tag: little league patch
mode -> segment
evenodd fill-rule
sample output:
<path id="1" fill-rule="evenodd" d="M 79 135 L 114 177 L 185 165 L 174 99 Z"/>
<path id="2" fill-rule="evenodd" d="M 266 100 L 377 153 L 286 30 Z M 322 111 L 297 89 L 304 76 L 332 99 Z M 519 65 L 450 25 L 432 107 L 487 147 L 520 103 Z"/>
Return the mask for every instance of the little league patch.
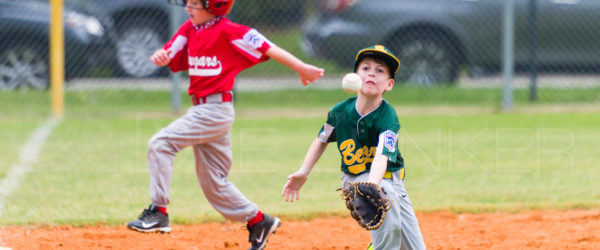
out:
<path id="1" fill-rule="evenodd" d="M 397 139 L 397 134 L 389 130 L 388 130 L 384 132 L 385 134 L 385 140 L 384 145 L 390 152 L 394 152 Z"/>

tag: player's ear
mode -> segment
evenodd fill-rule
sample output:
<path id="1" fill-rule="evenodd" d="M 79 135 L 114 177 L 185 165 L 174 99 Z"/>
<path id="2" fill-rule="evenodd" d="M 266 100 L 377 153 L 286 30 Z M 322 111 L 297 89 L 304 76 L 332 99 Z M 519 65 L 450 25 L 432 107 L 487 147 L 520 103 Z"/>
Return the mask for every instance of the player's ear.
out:
<path id="1" fill-rule="evenodd" d="M 393 78 L 389 78 L 387 82 L 387 84 L 385 88 L 386 91 L 388 91 L 392 90 L 393 86 L 394 86 L 395 82 Z"/>

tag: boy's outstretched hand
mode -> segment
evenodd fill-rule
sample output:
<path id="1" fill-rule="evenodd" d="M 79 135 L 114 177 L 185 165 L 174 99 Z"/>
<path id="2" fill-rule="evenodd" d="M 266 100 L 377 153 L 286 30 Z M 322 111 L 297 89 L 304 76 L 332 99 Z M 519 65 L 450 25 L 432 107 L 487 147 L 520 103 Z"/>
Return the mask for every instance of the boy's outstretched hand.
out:
<path id="1" fill-rule="evenodd" d="M 307 180 L 308 176 L 308 175 L 298 171 L 288 176 L 288 180 L 284 186 L 282 192 L 282 196 L 286 197 L 285 198 L 285 201 L 293 202 L 294 201 L 294 197 L 295 195 L 295 200 L 299 200 L 299 193 L 300 189 Z"/>
<path id="2" fill-rule="evenodd" d="M 324 69 L 316 67 L 316 66 L 308 64 L 305 64 L 301 70 L 297 71 L 299 75 L 301 81 L 304 86 L 306 86 L 311 83 L 324 76 Z"/>
<path id="3" fill-rule="evenodd" d="M 275 45 L 271 45 L 271 47 L 267 50 L 265 54 L 270 57 L 288 67 L 296 72 L 299 76 L 302 84 L 305 86 L 315 81 L 324 75 L 324 69 L 305 63 L 291 54 L 285 50 Z"/>

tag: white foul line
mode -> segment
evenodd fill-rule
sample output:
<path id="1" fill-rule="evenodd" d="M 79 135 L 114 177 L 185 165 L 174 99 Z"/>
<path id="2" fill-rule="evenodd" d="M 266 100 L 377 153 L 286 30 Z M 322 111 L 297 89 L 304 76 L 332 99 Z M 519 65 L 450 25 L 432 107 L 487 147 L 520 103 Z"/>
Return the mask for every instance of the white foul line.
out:
<path id="1" fill-rule="evenodd" d="M 60 120 L 53 118 L 46 121 L 32 133 L 28 140 L 23 146 L 20 151 L 19 164 L 13 166 L 4 179 L 0 180 L 0 215 L 2 214 L 2 210 L 6 199 L 14 190 L 18 188 L 23 178 L 31 171 L 32 167 L 37 161 L 40 150 L 47 138 L 52 132 L 56 125 L 60 124 Z"/>

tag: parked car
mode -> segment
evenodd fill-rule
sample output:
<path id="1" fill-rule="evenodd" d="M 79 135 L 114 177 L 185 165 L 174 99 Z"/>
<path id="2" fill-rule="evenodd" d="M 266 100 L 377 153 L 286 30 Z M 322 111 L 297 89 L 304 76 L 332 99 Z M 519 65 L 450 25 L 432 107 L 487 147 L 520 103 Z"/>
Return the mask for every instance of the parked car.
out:
<path id="1" fill-rule="evenodd" d="M 152 53 L 163 45 L 170 37 L 172 33 L 170 29 L 171 14 L 175 11 L 179 17 L 176 22 L 177 27 L 189 18 L 184 9 L 178 6 L 170 6 L 167 0 L 64 0 L 65 7 L 96 17 L 106 28 L 106 33 L 110 40 L 107 44 L 113 47 L 113 52 L 104 54 L 100 59 L 101 63 L 111 69 L 114 76 L 139 77 L 147 77 L 165 75 L 168 71 L 164 68 L 155 66 L 149 59 Z M 46 0 L 34 0 L 40 2 L 49 2 Z"/>
<path id="2" fill-rule="evenodd" d="M 309 1 L 303 0 L 287 0 L 283 1 L 279 0 L 261 0 L 260 5 L 258 1 L 236 1 L 234 7 L 228 17 L 234 21 L 240 23 L 259 29 L 271 29 L 275 28 L 284 29 L 300 25 L 304 18 Z"/>
<path id="3" fill-rule="evenodd" d="M 465 70 L 471 74 L 478 74 L 488 72 L 498 72 L 501 64 L 502 24 L 503 20 L 504 0 L 368 0 L 316 0 L 319 4 L 318 15 L 306 22 L 303 29 L 304 35 L 302 47 L 306 53 L 313 56 L 332 60 L 344 66 L 352 66 L 354 55 L 358 49 L 374 44 L 384 44 L 401 60 L 401 67 L 397 77 L 399 81 L 426 85 L 455 82 L 461 70 Z M 600 1 L 560 0 L 537 0 L 537 24 L 539 65 L 541 70 L 584 70 L 598 68 L 600 64 Z M 529 61 L 528 22 L 530 1 L 515 1 L 515 65 L 517 70 L 526 69 Z"/>
<path id="4" fill-rule="evenodd" d="M 32 88 L 43 89 L 49 87 L 49 35 L 50 15 L 48 2 L 39 2 L 16 0 L 0 0 L 0 89 Z M 98 53 L 105 51 L 107 42 L 104 28 L 98 19 L 67 8 L 63 11 L 64 19 L 65 65 L 65 76 L 69 78 L 85 72 L 97 63 Z"/>
<path id="5" fill-rule="evenodd" d="M 170 25 L 171 15 L 172 11 L 176 11 L 179 17 L 176 22 L 177 27 L 185 22 L 189 17 L 182 7 L 169 5 L 167 0 L 65 0 L 65 5 L 90 9 L 90 7 L 110 17 L 112 21 L 112 26 L 108 33 L 115 48 L 113 68 L 119 76 L 144 77 L 163 75 L 167 73 L 167 69 L 155 66 L 149 59 L 153 52 L 163 46 L 166 41 L 171 37 Z"/>

